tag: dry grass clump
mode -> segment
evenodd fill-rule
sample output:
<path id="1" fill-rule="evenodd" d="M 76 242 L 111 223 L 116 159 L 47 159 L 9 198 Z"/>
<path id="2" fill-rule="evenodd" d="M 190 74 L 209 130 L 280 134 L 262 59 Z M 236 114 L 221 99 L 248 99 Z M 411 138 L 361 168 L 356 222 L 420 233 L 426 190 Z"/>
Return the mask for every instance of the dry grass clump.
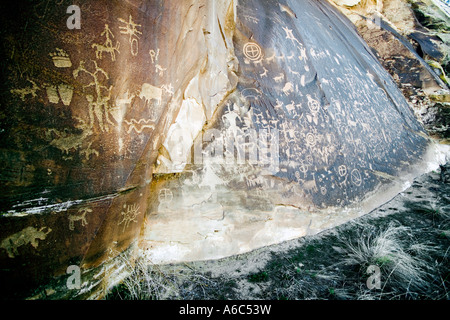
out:
<path id="1" fill-rule="evenodd" d="M 416 238 L 411 228 L 399 224 L 392 220 L 386 227 L 379 229 L 375 227 L 370 228 L 366 225 L 356 237 L 348 238 L 340 238 L 340 244 L 337 249 L 342 257 L 341 265 L 348 267 L 359 267 L 359 273 L 362 278 L 371 276 L 367 272 L 370 266 L 375 266 L 380 272 L 380 285 L 375 291 L 373 287 L 365 286 L 360 286 L 355 298 L 360 299 L 434 299 L 439 297 L 433 296 L 433 286 L 436 282 L 436 273 L 438 261 L 431 261 L 430 257 L 439 249 L 427 243 L 420 243 Z M 445 285 L 442 281 L 439 285 Z"/>

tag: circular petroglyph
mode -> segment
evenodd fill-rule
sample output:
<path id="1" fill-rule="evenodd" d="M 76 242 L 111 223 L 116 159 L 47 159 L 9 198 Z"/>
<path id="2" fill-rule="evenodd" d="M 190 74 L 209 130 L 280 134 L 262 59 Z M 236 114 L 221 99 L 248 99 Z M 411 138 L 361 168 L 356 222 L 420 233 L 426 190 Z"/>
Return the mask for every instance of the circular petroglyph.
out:
<path id="1" fill-rule="evenodd" d="M 357 186 L 361 186 L 362 182 L 362 178 L 359 170 L 358 169 L 354 169 L 351 173 L 351 179 L 353 183 Z"/>
<path id="2" fill-rule="evenodd" d="M 309 97 L 308 105 L 311 111 L 311 112 L 316 113 L 319 111 L 320 107 L 320 105 L 318 101 L 314 99 L 310 98 Z"/>
<path id="3" fill-rule="evenodd" d="M 314 134 L 310 133 L 308 133 L 306 137 L 306 141 L 307 145 L 311 146 L 312 147 L 316 145 L 316 138 Z"/>
<path id="4" fill-rule="evenodd" d="M 341 165 L 340 167 L 339 165 L 338 172 L 341 177 L 344 177 L 347 173 L 347 167 L 345 165 Z"/>
<path id="5" fill-rule="evenodd" d="M 262 57 L 262 51 L 259 45 L 253 42 L 249 42 L 245 44 L 243 48 L 243 52 L 245 56 L 246 57 L 252 61 L 256 61 L 261 59 Z"/>

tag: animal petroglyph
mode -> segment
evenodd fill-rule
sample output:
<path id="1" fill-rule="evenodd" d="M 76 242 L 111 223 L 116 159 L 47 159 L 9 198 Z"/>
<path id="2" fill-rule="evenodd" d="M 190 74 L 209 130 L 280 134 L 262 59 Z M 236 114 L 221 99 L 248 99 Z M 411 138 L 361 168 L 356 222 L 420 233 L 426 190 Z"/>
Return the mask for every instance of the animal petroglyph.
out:
<path id="1" fill-rule="evenodd" d="M 290 94 L 294 92 L 294 87 L 292 83 L 288 82 L 287 82 L 283 88 L 282 90 L 285 95 L 288 96 Z"/>
<path id="2" fill-rule="evenodd" d="M 139 98 L 145 100 L 146 104 L 147 104 L 152 100 L 156 100 L 159 106 L 162 102 L 163 89 L 159 88 L 151 85 L 147 83 L 144 83 L 141 88 L 139 95 Z"/>
<path id="3" fill-rule="evenodd" d="M 280 83 L 284 81 L 285 77 L 283 73 L 282 73 L 278 76 L 273 78 L 276 83 Z"/>
<path id="4" fill-rule="evenodd" d="M 27 227 L 21 231 L 10 236 L 4 239 L 1 243 L 0 247 L 6 250 L 9 258 L 13 258 L 19 255 L 18 248 L 25 245 L 30 244 L 33 248 L 37 248 L 39 244 L 38 240 L 45 240 L 47 236 L 53 229 L 47 228 L 47 232 L 43 232 L 46 228 L 45 226 L 38 230 L 33 227 Z"/>
<path id="5" fill-rule="evenodd" d="M 69 215 L 68 220 L 69 218 L 69 228 L 72 232 L 74 230 L 74 226 L 75 222 L 80 221 L 82 226 L 86 226 L 88 224 L 86 218 L 86 214 L 92 212 L 92 209 L 87 208 L 83 208 L 83 209 L 78 210 L 78 215 Z"/>
<path id="6" fill-rule="evenodd" d="M 160 75 L 158 76 L 162 76 L 164 75 L 164 71 L 168 70 L 166 69 L 168 68 L 164 68 L 160 65 L 158 63 L 155 67 L 155 71 Z"/>
<path id="7" fill-rule="evenodd" d="M 116 50 L 118 54 L 119 53 L 121 52 L 119 50 L 120 46 L 120 42 L 117 41 L 115 47 L 110 37 L 114 38 L 114 34 L 112 32 L 109 28 L 108 24 L 105 24 L 105 29 L 101 34 L 102 37 L 103 35 L 106 39 L 104 43 L 105 44 L 92 44 L 92 48 L 96 48 L 96 55 L 97 59 L 102 59 L 103 53 L 105 52 L 110 54 L 112 62 L 116 60 Z"/>
<path id="8" fill-rule="evenodd" d="M 32 84 L 32 86 L 31 87 L 27 87 L 20 89 L 12 89 L 10 92 L 14 94 L 19 95 L 21 100 L 24 101 L 25 101 L 25 97 L 28 95 L 32 95 L 30 96 L 35 97 L 37 96 L 36 92 L 41 89 L 37 85 L 33 80 L 28 79 L 26 80 Z"/>
<path id="9" fill-rule="evenodd" d="M 46 133 L 46 137 L 49 139 L 54 139 L 49 144 L 61 150 L 65 154 L 69 154 L 69 150 L 78 150 L 83 146 L 84 142 L 87 138 L 93 134 L 92 129 L 86 124 L 84 120 L 77 118 L 80 123 L 75 126 L 75 128 L 81 130 L 81 133 L 77 134 L 72 134 L 65 131 L 60 131 L 56 129 L 49 129 Z M 88 160 L 91 154 L 96 154 L 98 157 L 98 151 L 90 149 L 90 143 L 86 151 L 86 160 Z M 56 138 L 52 137 L 56 136 Z"/>
<path id="10" fill-rule="evenodd" d="M 288 27 L 283 27 L 283 29 L 286 33 L 286 39 L 293 41 L 291 42 L 296 42 L 296 43 L 301 45 L 301 43 L 297 40 L 293 34 L 293 31 L 292 30 L 287 28 Z"/>
<path id="11" fill-rule="evenodd" d="M 257 24 L 259 23 L 259 19 L 255 17 L 248 15 L 243 15 L 244 19 L 250 22 Z"/>

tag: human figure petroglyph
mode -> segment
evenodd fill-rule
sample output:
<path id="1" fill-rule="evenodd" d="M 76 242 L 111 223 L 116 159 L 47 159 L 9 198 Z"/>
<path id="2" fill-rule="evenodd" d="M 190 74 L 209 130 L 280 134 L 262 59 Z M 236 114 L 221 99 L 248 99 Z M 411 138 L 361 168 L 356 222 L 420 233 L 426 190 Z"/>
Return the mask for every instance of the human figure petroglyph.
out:
<path id="1" fill-rule="evenodd" d="M 142 35 L 142 31 L 141 33 L 137 28 L 142 26 L 139 24 L 134 23 L 131 15 L 129 15 L 129 20 L 127 21 L 121 18 L 117 18 L 120 22 L 125 24 L 125 26 L 122 26 L 118 28 L 122 31 L 119 32 L 122 34 L 129 35 L 129 40 L 131 51 L 132 56 L 137 56 L 139 50 L 138 45 L 138 39 L 140 39 L 139 35 Z"/>
<path id="2" fill-rule="evenodd" d="M 108 87 L 102 84 L 101 79 L 109 80 L 108 74 L 101 68 L 100 68 L 95 60 L 91 60 L 95 67 L 95 71 L 92 72 L 87 69 L 85 65 L 85 61 L 80 61 L 79 67 L 73 71 L 73 75 L 76 80 L 81 73 L 85 73 L 92 78 L 92 82 L 84 86 L 85 89 L 90 87 L 94 87 L 95 96 L 87 93 L 85 97 L 89 104 L 89 115 L 91 128 L 94 126 L 95 118 L 97 118 L 101 131 L 109 131 L 108 124 L 114 125 L 114 122 L 110 120 L 109 116 L 111 115 L 112 108 L 109 102 L 111 97 L 111 92 L 112 86 Z"/>
<path id="3" fill-rule="evenodd" d="M 131 222 L 135 222 L 136 223 L 138 222 L 137 217 L 139 216 L 140 212 L 140 205 L 137 204 L 129 205 L 124 204 L 123 208 L 125 209 L 120 213 L 122 215 L 122 219 L 119 223 L 118 225 L 124 224 L 122 233 L 123 232 L 125 232 L 126 228 L 128 228 Z"/>
<path id="4" fill-rule="evenodd" d="M 161 90 L 162 88 L 167 94 L 174 95 L 174 89 L 171 83 L 167 84 L 165 84 L 161 86 Z"/>
<path id="5" fill-rule="evenodd" d="M 114 38 L 114 34 L 112 32 L 109 28 L 108 24 L 105 24 L 105 29 L 101 34 L 102 37 L 103 35 L 106 39 L 104 44 L 97 44 L 93 43 L 91 47 L 96 49 L 96 55 L 97 59 L 102 59 L 103 53 L 105 52 L 110 54 L 112 62 L 116 60 L 116 50 L 118 54 L 119 53 L 121 52 L 119 50 L 120 46 L 120 42 L 117 41 L 115 46 L 114 46 L 110 37 Z"/>

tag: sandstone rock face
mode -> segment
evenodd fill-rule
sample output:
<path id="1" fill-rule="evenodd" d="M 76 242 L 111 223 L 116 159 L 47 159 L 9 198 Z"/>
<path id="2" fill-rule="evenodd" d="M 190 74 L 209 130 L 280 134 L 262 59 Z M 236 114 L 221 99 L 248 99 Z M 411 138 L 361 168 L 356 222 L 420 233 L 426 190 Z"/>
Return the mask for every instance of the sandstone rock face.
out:
<path id="1" fill-rule="evenodd" d="M 230 2 L 190 1 L 89 1 L 80 6 L 81 29 L 69 29 L 71 14 L 66 13 L 71 3 L 65 0 L 51 6 L 42 1 L 32 4 L 26 1 L 18 1 L 15 6 L 2 6 L 2 62 L 5 88 L 2 92 L 1 135 L 2 194 L 1 199 L 2 250 L 0 254 L 3 284 L 19 291 L 19 287 L 29 288 L 46 281 L 54 275 L 65 275 L 68 265 L 78 265 L 86 272 L 131 246 L 138 236 L 147 207 L 154 164 L 161 146 L 180 112 L 195 99 L 208 109 L 194 109 L 194 117 L 205 120 L 210 118 L 217 104 L 233 85 L 233 63 L 228 61 L 228 50 L 219 33 L 228 32 L 227 9 L 234 10 Z M 184 97 L 189 91 L 192 97 Z"/>
<path id="2" fill-rule="evenodd" d="M 1 283 L 15 291 L 18 297 L 34 294 L 32 289 L 42 285 L 47 289 L 36 293 L 38 298 L 98 298 L 106 288 L 120 278 L 122 255 L 131 260 L 139 248 L 153 263 L 215 258 L 241 253 L 261 246 L 318 232 L 368 212 L 394 195 L 415 175 L 425 171 L 431 148 L 429 139 L 396 85 L 346 18 L 327 2 L 309 0 L 280 2 L 269 0 L 236 1 L 228 0 L 147 1 L 143 0 L 111 1 L 86 1 L 79 8 L 81 22 L 78 30 L 68 0 L 49 6 L 46 1 L 35 2 L 17 1 L 15 7 L 1 7 L 2 71 L 4 87 L 1 92 L 0 131 L 1 138 L 0 161 L 2 168 L 0 271 Z M 81 285 L 73 291 L 66 286 L 67 270 L 71 265 L 81 268 Z"/>
<path id="3" fill-rule="evenodd" d="M 369 48 L 358 36 L 352 25 L 325 1 L 289 1 L 284 4 L 272 1 L 238 1 L 233 43 L 239 63 L 239 81 L 236 89 L 221 106 L 214 121 L 207 126 L 196 140 L 192 151 L 183 158 L 184 171 L 175 177 L 161 169 L 152 186 L 154 196 L 140 245 L 151 262 L 160 263 L 217 258 L 243 252 L 262 246 L 318 232 L 368 212 L 401 189 L 411 176 L 421 170 L 415 166 L 426 158 L 429 142 L 424 131 L 392 79 L 381 66 Z"/>

